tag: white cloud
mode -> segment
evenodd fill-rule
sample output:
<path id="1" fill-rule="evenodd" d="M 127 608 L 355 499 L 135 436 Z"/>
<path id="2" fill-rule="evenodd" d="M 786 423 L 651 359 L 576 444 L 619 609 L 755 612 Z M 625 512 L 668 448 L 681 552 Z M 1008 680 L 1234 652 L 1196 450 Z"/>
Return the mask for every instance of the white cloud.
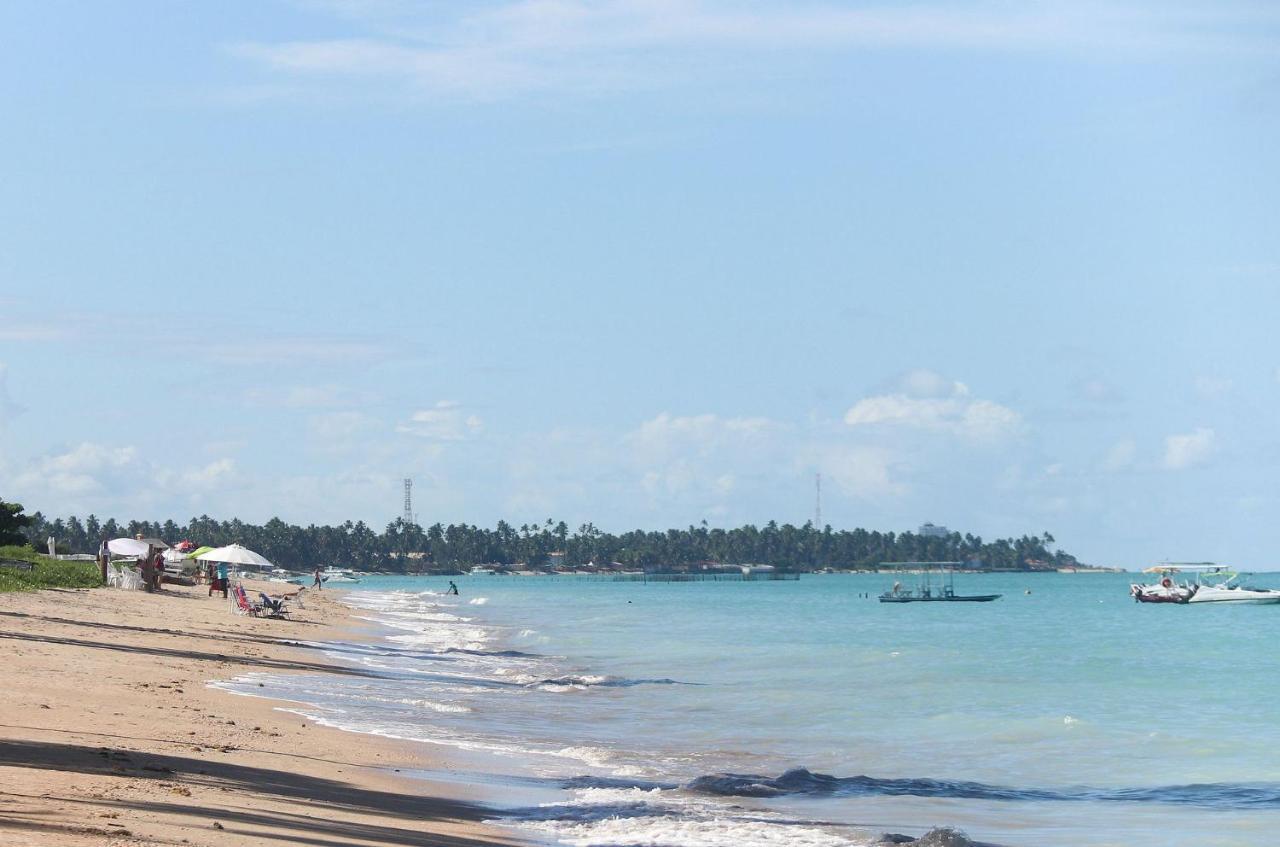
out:
<path id="1" fill-rule="evenodd" d="M 232 477 L 236 469 L 234 461 L 228 458 L 224 458 L 211 462 L 204 466 L 179 473 L 175 479 L 184 485 L 193 486 L 202 486 L 219 485 Z"/>
<path id="2" fill-rule="evenodd" d="M 283 74 L 331 79 L 344 77 L 388 81 L 423 93 L 497 97 L 542 90 L 601 91 L 634 90 L 742 67 L 744 55 L 768 54 L 773 61 L 753 63 L 757 74 L 777 66 L 779 54 L 889 49 L 929 49 L 1001 51 L 1166 51 L 1215 44 L 1215 25 L 1227 31 L 1229 16 L 1190 15 L 1093 3 L 1050 2 L 1015 6 L 975 2 L 848 7 L 831 3 L 763 4 L 731 0 L 508 0 L 480 5 L 321 4 L 359 30 L 337 38 L 240 43 L 229 47 L 234 54 Z"/>
<path id="3" fill-rule="evenodd" d="M 113 447 L 85 442 L 65 452 L 38 458 L 15 476 L 14 486 L 20 490 L 32 488 L 44 489 L 57 494 L 79 495 L 102 490 L 107 480 L 124 470 L 136 467 L 137 452 L 135 447 Z"/>
<path id="4" fill-rule="evenodd" d="M 1166 437 L 1163 467 L 1170 470 L 1179 470 L 1203 464 L 1209 459 L 1216 449 L 1216 437 L 1213 429 L 1201 427 L 1188 434 L 1176 434 Z"/>
<path id="5" fill-rule="evenodd" d="M 925 370 L 909 375 L 904 391 L 864 398 L 853 405 L 844 416 L 845 423 L 853 427 L 908 428 L 947 433 L 976 441 L 996 442 L 1018 434 L 1022 429 L 1022 418 L 1016 411 L 991 401 L 972 398 L 964 383 L 948 381 Z"/>
<path id="6" fill-rule="evenodd" d="M 325 448 L 342 448 L 354 446 L 351 442 L 355 437 L 377 429 L 380 423 L 376 418 L 358 411 L 337 411 L 312 415 L 308 420 L 309 431 Z"/>
<path id="7" fill-rule="evenodd" d="M 770 434 L 781 428 L 777 423 L 763 417 L 734 417 L 726 418 L 713 414 L 705 414 L 690 416 L 674 416 L 664 412 L 645 422 L 624 437 L 629 446 L 642 453 L 646 459 L 660 459 L 675 454 L 682 454 L 689 451 L 702 454 L 727 447 L 749 448 L 753 445 L 763 446 Z"/>
<path id="8" fill-rule="evenodd" d="M 625 469 L 627 485 L 634 485 L 650 496 L 653 508 L 665 508 L 673 502 L 682 503 L 689 512 L 701 516 L 719 516 L 731 512 L 729 504 L 747 478 L 760 475 L 762 468 L 787 467 L 795 446 L 784 438 L 787 428 L 775 421 L 762 417 L 726 417 L 710 413 L 684 416 L 664 412 L 642 423 L 607 448 L 605 461 Z"/>
<path id="9" fill-rule="evenodd" d="M 933 371 L 925 369 L 915 369 L 903 374 L 896 382 L 896 393 L 918 398 L 945 398 L 969 395 L 969 389 L 964 383 L 950 380 Z"/>
<path id="10" fill-rule="evenodd" d="M 426 439 L 440 441 L 459 441 L 475 435 L 482 427 L 482 420 L 474 414 L 467 414 L 456 401 L 439 401 L 432 408 L 415 411 L 407 422 L 396 427 L 396 431 Z"/>
<path id="11" fill-rule="evenodd" d="M 219 458 L 197 467 L 171 467 L 146 459 L 137 447 L 83 442 L 64 451 L 39 456 L 15 466 L 0 467 L 0 486 L 18 500 L 40 503 L 43 510 L 58 515 L 92 512 L 102 514 L 118 507 L 133 515 L 144 516 L 158 507 L 168 511 L 178 502 L 187 503 L 216 489 L 224 489 L 235 481 L 236 465 L 231 458 Z"/>
<path id="12" fill-rule="evenodd" d="M 894 454 L 886 448 L 862 445 L 832 448 L 822 453 L 821 464 L 824 475 L 834 480 L 844 493 L 861 498 L 872 498 L 888 496 L 900 496 L 909 492 L 909 486 L 893 479 L 892 470 L 896 462 Z"/>
<path id="13" fill-rule="evenodd" d="M 1108 450 L 1101 463 L 1102 470 L 1113 473 L 1131 467 L 1136 459 L 1137 445 L 1133 440 L 1126 439 L 1113 444 Z"/>

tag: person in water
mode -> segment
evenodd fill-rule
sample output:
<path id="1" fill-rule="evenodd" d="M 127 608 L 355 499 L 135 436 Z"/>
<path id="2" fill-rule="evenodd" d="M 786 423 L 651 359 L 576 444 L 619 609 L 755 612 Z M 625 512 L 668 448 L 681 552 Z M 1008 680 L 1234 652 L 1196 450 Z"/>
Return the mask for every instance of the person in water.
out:
<path id="1" fill-rule="evenodd" d="M 458 595 L 459 593 L 458 589 L 456 585 L 453 581 L 449 581 L 449 588 L 446 592 L 446 595 Z"/>

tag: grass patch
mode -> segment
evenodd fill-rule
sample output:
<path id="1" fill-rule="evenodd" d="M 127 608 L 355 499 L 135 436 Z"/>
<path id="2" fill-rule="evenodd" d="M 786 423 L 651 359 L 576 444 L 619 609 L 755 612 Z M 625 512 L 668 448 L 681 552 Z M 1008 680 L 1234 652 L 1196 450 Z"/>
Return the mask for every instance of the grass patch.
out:
<path id="1" fill-rule="evenodd" d="M 30 571 L 0 565 L 0 592 L 26 591 L 57 587 L 78 588 L 96 587 L 102 585 L 99 566 L 94 562 L 70 561 L 59 561 L 41 555 L 28 547 L 6 546 L 0 548 L 0 559 L 17 560 L 31 562 L 33 566 Z"/>

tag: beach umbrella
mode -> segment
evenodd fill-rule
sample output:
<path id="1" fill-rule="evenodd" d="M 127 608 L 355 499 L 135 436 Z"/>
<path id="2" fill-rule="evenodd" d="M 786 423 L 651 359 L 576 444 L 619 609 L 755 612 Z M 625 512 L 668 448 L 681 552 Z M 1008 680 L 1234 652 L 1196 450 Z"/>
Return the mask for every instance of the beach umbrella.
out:
<path id="1" fill-rule="evenodd" d="M 162 550 L 169 549 L 170 545 L 158 538 L 148 537 L 139 540 L 144 544 L 148 545 L 158 550 Z"/>
<path id="2" fill-rule="evenodd" d="M 146 541 L 125 537 L 110 540 L 107 545 L 110 552 L 116 555 L 127 557 L 138 557 L 147 556 L 150 547 Z"/>
<path id="3" fill-rule="evenodd" d="M 273 567 L 272 563 L 260 555 L 238 544 L 232 544 L 222 547 L 213 549 L 196 557 L 198 560 L 259 567 Z"/>
<path id="4" fill-rule="evenodd" d="M 215 549 L 215 548 L 208 546 L 202 546 L 197 548 L 186 554 L 186 558 L 197 558 L 203 554 Z"/>

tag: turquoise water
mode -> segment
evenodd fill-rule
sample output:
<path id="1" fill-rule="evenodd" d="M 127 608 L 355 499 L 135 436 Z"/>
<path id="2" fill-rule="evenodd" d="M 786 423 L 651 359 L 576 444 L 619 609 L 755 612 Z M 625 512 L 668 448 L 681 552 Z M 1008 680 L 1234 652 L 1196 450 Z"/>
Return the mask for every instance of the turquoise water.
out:
<path id="1" fill-rule="evenodd" d="M 932 825 L 958 825 L 974 837 L 1009 845 L 1231 845 L 1271 843 L 1280 821 L 1280 763 L 1274 753 L 1280 685 L 1273 648 L 1280 631 L 1280 607 L 1138 606 L 1128 596 L 1126 575 L 1005 575 L 961 576 L 959 593 L 1004 593 L 989 604 L 879 604 L 873 597 L 892 582 L 889 576 L 810 575 L 797 582 L 638 584 L 574 578 L 456 577 L 461 597 L 443 596 L 446 579 L 371 577 L 346 597 L 358 614 L 378 623 L 386 637 L 372 644 L 331 645 L 331 655 L 371 671 L 316 691 L 309 677 L 253 676 L 229 687 L 301 700 L 309 716 L 337 726 L 487 751 L 510 760 L 512 770 L 554 792 L 507 816 L 547 837 L 580 845 L 860 845 L 884 830 L 918 834 Z M 705 779 L 726 771 L 748 779 Z"/>

